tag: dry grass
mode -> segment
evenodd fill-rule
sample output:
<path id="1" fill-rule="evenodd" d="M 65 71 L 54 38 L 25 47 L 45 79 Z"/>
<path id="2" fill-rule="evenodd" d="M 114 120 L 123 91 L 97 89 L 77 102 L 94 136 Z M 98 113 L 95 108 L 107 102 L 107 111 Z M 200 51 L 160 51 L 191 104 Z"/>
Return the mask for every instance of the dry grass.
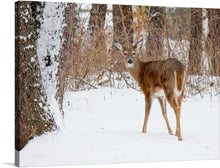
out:
<path id="1" fill-rule="evenodd" d="M 70 54 L 71 59 L 68 63 L 67 72 L 66 89 L 74 91 L 87 90 L 94 88 L 98 88 L 101 86 L 109 86 L 118 88 L 127 87 L 131 87 L 138 90 L 138 87 L 136 83 L 129 75 L 126 71 L 123 64 L 123 58 L 117 53 L 112 52 L 113 34 L 113 25 L 106 25 L 103 30 L 97 37 L 91 38 L 88 34 L 86 27 L 86 19 L 79 25 L 77 33 L 75 35 Z M 167 14 L 166 27 L 167 27 L 166 31 L 164 30 L 165 37 L 164 38 L 164 55 L 159 56 L 159 59 L 165 59 L 171 57 L 175 57 L 185 64 L 188 69 L 190 42 L 190 16 L 188 13 L 182 20 L 179 16 L 182 12 L 178 12 L 175 16 Z M 213 57 L 206 44 L 211 45 L 207 40 L 207 39 L 203 34 L 202 39 L 203 48 L 202 55 L 201 72 L 198 76 L 189 77 L 187 84 L 187 90 L 186 88 L 187 95 L 197 94 L 207 90 L 207 88 L 213 87 L 218 93 L 220 86 L 219 78 L 210 77 L 213 73 L 213 68 L 210 62 Z M 141 38 L 146 39 L 148 28 L 147 24 L 148 20 L 147 15 L 148 11 L 148 7 L 133 7 L 134 29 L 134 42 Z M 142 60 L 148 61 L 154 59 L 148 57 L 145 53 L 147 46 L 143 46 L 142 51 L 143 55 L 141 57 Z M 188 11 L 184 11 L 185 15 Z M 176 22 L 172 21 L 176 20 Z M 120 81 L 122 81 L 120 85 Z"/>

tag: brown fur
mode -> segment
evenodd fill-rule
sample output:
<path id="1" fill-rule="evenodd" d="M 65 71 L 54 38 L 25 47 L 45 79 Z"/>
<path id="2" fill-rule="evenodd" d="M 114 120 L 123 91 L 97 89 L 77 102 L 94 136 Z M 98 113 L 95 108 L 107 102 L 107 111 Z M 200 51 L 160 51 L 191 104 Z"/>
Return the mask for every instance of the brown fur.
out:
<path id="1" fill-rule="evenodd" d="M 138 58 L 138 49 L 137 45 L 140 41 L 133 46 L 135 47 L 125 50 L 119 43 L 115 45 L 122 53 L 126 53 L 124 59 L 125 57 L 125 66 L 128 71 L 131 75 L 138 83 L 141 89 L 145 96 L 145 117 L 142 132 L 145 133 L 147 132 L 147 123 L 149 115 L 152 102 L 152 97 L 158 98 L 161 108 L 164 119 L 165 119 L 169 134 L 173 134 L 169 124 L 166 112 L 166 101 L 168 101 L 170 105 L 173 109 L 175 113 L 176 117 L 176 136 L 178 136 L 178 140 L 182 140 L 180 125 L 180 121 L 181 107 L 185 89 L 185 85 L 187 78 L 184 65 L 178 60 L 173 58 L 170 58 L 166 60 L 143 62 Z M 166 97 L 161 97 L 157 95 L 157 91 L 162 89 Z M 128 59 L 132 60 L 132 64 L 128 64 Z"/>

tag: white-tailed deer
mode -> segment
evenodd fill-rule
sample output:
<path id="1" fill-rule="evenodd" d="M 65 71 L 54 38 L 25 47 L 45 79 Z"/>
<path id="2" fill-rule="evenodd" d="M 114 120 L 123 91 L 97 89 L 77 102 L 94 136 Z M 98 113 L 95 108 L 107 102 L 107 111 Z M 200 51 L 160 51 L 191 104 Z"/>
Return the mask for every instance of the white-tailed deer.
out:
<path id="1" fill-rule="evenodd" d="M 143 127 L 142 132 L 145 133 L 147 132 L 147 124 L 151 106 L 152 102 L 152 98 L 157 98 L 159 101 L 164 119 L 165 119 L 169 134 L 173 135 L 172 128 L 171 130 L 167 116 L 166 104 L 167 100 L 173 109 L 175 113 L 176 117 L 176 130 L 175 134 L 178 138 L 178 140 L 182 140 L 180 122 L 181 109 L 182 101 L 184 97 L 185 86 L 187 78 L 187 75 L 185 71 L 185 66 L 179 61 L 177 59 L 171 58 L 165 60 L 145 62 L 141 61 L 138 57 L 141 48 L 143 44 L 143 39 L 139 41 L 131 48 L 126 48 L 116 41 L 114 44 L 124 56 L 124 60 L 125 66 L 127 70 L 131 75 L 138 83 L 141 89 L 145 96 L 145 115 Z"/>

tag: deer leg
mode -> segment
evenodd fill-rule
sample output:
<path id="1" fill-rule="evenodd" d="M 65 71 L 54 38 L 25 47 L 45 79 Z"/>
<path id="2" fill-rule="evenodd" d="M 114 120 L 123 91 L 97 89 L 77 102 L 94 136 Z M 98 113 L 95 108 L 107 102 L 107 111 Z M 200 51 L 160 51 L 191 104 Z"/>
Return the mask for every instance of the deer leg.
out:
<path id="1" fill-rule="evenodd" d="M 178 138 L 178 140 L 182 140 L 181 130 L 180 125 L 180 119 L 181 111 L 179 107 L 175 108 L 177 109 L 174 109 L 176 116 L 176 129 L 175 136 L 179 137 Z"/>
<path id="2" fill-rule="evenodd" d="M 180 107 L 181 109 L 182 105 L 182 102 L 184 97 L 184 93 L 185 89 L 184 88 L 181 94 L 177 99 L 178 100 L 178 104 Z"/>
<path id="3" fill-rule="evenodd" d="M 181 108 L 178 103 L 174 94 L 170 94 L 172 95 L 167 95 L 167 99 L 170 105 L 174 110 L 176 117 L 176 132 L 175 134 L 178 138 L 178 140 L 182 140 L 181 130 L 180 126 L 180 122 Z"/>
<path id="4" fill-rule="evenodd" d="M 151 99 L 150 92 L 147 97 L 146 95 L 145 98 L 145 115 L 144 122 L 143 126 L 142 133 L 146 133 L 147 131 L 147 124 L 150 112 L 151 104 L 152 104 Z"/>
<path id="5" fill-rule="evenodd" d="M 167 116 L 167 110 L 166 106 L 167 102 L 166 104 L 166 98 L 165 97 L 163 98 L 158 98 L 158 100 L 160 104 L 162 112 L 163 117 L 165 120 L 168 131 L 170 135 L 173 135 L 173 132 L 170 126 Z"/>

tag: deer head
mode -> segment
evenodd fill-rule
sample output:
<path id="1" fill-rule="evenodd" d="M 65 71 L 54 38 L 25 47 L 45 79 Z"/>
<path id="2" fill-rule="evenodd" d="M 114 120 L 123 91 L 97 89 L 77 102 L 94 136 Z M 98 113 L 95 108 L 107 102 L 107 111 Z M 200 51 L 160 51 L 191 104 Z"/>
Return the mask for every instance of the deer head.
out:
<path id="1" fill-rule="evenodd" d="M 135 45 L 132 45 L 134 46 L 129 48 L 127 47 L 123 47 L 119 42 L 115 42 L 114 45 L 120 52 L 124 57 L 124 61 L 125 65 L 127 68 L 132 67 L 134 67 L 135 61 L 136 63 L 138 59 L 139 60 L 138 56 L 141 48 L 143 45 L 143 39 L 139 40 Z"/>

